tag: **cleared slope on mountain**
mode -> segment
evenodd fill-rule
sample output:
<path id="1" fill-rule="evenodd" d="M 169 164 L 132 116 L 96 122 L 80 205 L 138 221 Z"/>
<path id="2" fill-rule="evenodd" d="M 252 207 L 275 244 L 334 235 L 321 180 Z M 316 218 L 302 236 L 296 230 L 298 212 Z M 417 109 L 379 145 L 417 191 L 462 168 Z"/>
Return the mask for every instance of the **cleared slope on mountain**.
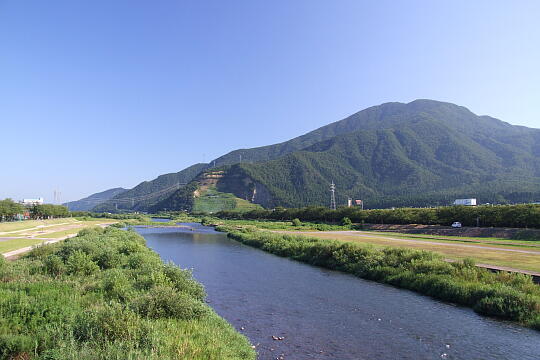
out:
<path id="1" fill-rule="evenodd" d="M 225 210 L 247 211 L 261 208 L 260 205 L 252 203 L 246 198 L 240 198 L 231 193 L 219 191 L 217 186 L 226 172 L 220 169 L 206 171 L 201 174 L 186 186 L 174 192 L 172 195 L 153 206 L 150 210 L 154 211 L 169 210 L 184 210 L 192 212 L 214 213 Z"/>
<path id="2" fill-rule="evenodd" d="M 115 188 L 96 193 L 82 199 L 65 203 L 64 205 L 68 207 L 70 211 L 88 211 L 100 204 L 128 190 L 127 189 L 121 188 Z"/>

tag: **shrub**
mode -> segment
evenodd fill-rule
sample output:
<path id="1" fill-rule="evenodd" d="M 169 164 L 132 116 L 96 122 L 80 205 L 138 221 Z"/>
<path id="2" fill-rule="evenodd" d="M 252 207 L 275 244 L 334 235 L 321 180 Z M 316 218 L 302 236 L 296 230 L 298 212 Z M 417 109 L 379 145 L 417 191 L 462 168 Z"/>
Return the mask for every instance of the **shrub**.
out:
<path id="1" fill-rule="evenodd" d="M 124 271 L 117 269 L 112 269 L 105 272 L 103 276 L 102 283 L 102 288 L 107 299 L 113 299 L 121 301 L 125 301 L 129 296 L 132 291 L 132 286 Z"/>
<path id="2" fill-rule="evenodd" d="M 64 263 L 60 257 L 56 255 L 53 254 L 48 256 L 43 260 L 43 268 L 45 272 L 46 273 L 54 276 L 58 276 L 66 272 L 66 267 Z"/>
<path id="3" fill-rule="evenodd" d="M 292 221 L 292 225 L 296 227 L 298 227 L 302 226 L 302 223 L 298 218 L 294 218 Z"/>
<path id="4" fill-rule="evenodd" d="M 4 334 L 0 336 L 0 358 L 5 359 L 16 359 L 18 358 L 23 359 L 30 358 L 29 354 L 32 353 L 35 346 L 35 342 L 33 338 L 27 335 L 11 334 Z"/>
<path id="5" fill-rule="evenodd" d="M 97 308 L 78 314 L 75 320 L 73 331 L 74 338 L 80 342 L 87 342 L 91 341 L 100 342 L 109 342 L 131 340 L 140 340 L 144 334 L 144 328 L 142 323 L 133 312 L 128 309 L 124 309 L 120 305 L 112 303 L 101 308 Z"/>
<path id="6" fill-rule="evenodd" d="M 182 270 L 173 264 L 169 263 L 163 266 L 163 272 L 170 281 L 175 289 L 189 294 L 198 300 L 203 301 L 206 295 L 203 285 L 195 281 L 192 276 L 191 272 L 187 270 Z"/>
<path id="7" fill-rule="evenodd" d="M 351 219 L 347 217 L 343 217 L 340 223 L 340 225 L 345 226 L 351 226 L 352 224 L 352 223 Z"/>
<path id="8" fill-rule="evenodd" d="M 69 257 L 66 262 L 66 266 L 69 274 L 90 275 L 99 270 L 99 266 L 95 262 L 91 260 L 90 256 L 80 250 L 75 250 Z"/>
<path id="9" fill-rule="evenodd" d="M 132 302 L 132 308 L 141 315 L 150 318 L 173 318 L 185 320 L 196 319 L 208 314 L 209 310 L 204 303 L 192 297 L 185 293 L 176 291 L 175 289 L 168 287 L 156 287 L 136 299 Z"/>

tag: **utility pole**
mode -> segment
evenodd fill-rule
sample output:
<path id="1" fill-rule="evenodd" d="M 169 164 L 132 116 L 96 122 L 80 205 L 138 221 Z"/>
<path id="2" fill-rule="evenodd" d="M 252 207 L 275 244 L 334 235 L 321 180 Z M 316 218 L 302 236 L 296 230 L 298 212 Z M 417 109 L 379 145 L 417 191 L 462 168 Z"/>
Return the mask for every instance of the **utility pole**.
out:
<path id="1" fill-rule="evenodd" d="M 239 163 L 242 163 L 242 154 L 239 154 Z"/>
<path id="2" fill-rule="evenodd" d="M 335 192 L 335 185 L 333 181 L 332 182 L 330 186 L 331 198 L 330 207 L 332 210 L 336 210 Z"/>

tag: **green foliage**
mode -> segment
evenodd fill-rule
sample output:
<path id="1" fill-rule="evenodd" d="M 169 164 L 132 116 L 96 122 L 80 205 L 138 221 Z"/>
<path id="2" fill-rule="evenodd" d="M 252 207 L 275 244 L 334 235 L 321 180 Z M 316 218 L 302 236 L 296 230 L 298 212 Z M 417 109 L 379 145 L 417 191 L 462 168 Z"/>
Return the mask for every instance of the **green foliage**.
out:
<path id="1" fill-rule="evenodd" d="M 91 260 L 91 257 L 81 250 L 76 250 L 68 257 L 66 262 L 66 266 L 68 273 L 72 274 L 85 275 L 90 275 L 99 270 L 99 266 L 95 262 Z"/>
<path id="2" fill-rule="evenodd" d="M 292 225 L 296 227 L 298 227 L 302 225 L 302 223 L 298 218 L 294 218 L 292 221 Z"/>
<path id="3" fill-rule="evenodd" d="M 226 219 L 241 219 L 290 221 L 296 218 L 302 221 L 307 221 L 340 223 L 346 218 L 355 223 L 392 224 L 433 224 L 449 226 L 455 221 L 459 221 L 465 226 L 476 226 L 478 218 L 480 226 L 491 227 L 540 228 L 540 205 L 530 204 L 532 205 L 513 205 L 479 206 L 474 207 L 466 206 L 455 206 L 432 208 L 406 208 L 371 210 L 363 210 L 345 207 L 332 210 L 325 207 L 317 207 L 313 206 L 302 208 L 277 208 L 272 210 L 260 209 L 242 213 L 231 211 L 223 211 L 215 216 Z M 525 230 L 521 232 L 520 238 L 534 238 L 536 233 Z"/>
<path id="4" fill-rule="evenodd" d="M 8 264 L 0 256 L 0 359 L 159 359 L 255 359 L 255 354 L 246 339 L 220 318 L 204 303 L 205 294 L 202 286 L 193 279 L 190 272 L 162 262 L 157 254 L 145 246 L 144 239 L 135 233 L 112 228 L 95 228 L 82 230 L 78 236 L 53 245 L 47 245 L 34 249 L 21 259 Z"/>
<path id="5" fill-rule="evenodd" d="M 25 209 L 21 204 L 15 202 L 11 199 L 7 198 L 8 199 L 0 200 L 0 221 L 8 220 L 12 219 L 15 215 L 23 213 Z"/>
<path id="6" fill-rule="evenodd" d="M 61 205 L 45 204 L 39 205 L 41 204 L 35 204 L 30 209 L 30 214 L 33 219 L 59 218 L 69 216 L 69 212 L 67 207 Z"/>
<path id="7" fill-rule="evenodd" d="M 345 226 L 351 226 L 352 224 L 352 223 L 351 219 L 347 217 L 343 217 L 340 222 L 340 225 Z"/>
<path id="8" fill-rule="evenodd" d="M 140 296 L 132 302 L 133 309 L 138 313 L 143 316 L 155 319 L 160 318 L 174 318 L 186 320 L 193 319 L 197 319 L 208 314 L 209 308 L 199 300 L 185 293 L 177 291 L 172 288 L 164 286 L 159 286 L 153 288 L 147 293 Z"/>
<path id="9" fill-rule="evenodd" d="M 195 164 L 179 172 L 161 175 L 154 180 L 142 182 L 132 189 L 120 193 L 108 200 L 94 207 L 91 211 L 102 212 L 135 211 L 147 211 L 155 206 L 156 204 L 165 199 L 177 190 L 182 188 L 182 184 L 187 184 L 201 172 L 209 166 L 206 164 Z M 176 209 L 170 206 L 166 209 Z"/>
<path id="10" fill-rule="evenodd" d="M 401 248 L 388 248 L 378 249 L 360 244 L 258 231 L 253 228 L 238 229 L 230 226 L 220 226 L 219 231 L 228 231 L 228 236 L 247 245 L 253 246 L 280 256 L 288 257 L 314 265 L 350 273 L 368 279 L 386 283 L 416 291 L 442 300 L 472 307 L 479 313 L 520 322 L 533 328 L 538 326 L 537 320 L 540 315 L 540 287 L 534 284 L 530 276 L 520 274 L 496 273 L 475 266 L 471 260 L 455 263 L 448 263 L 439 255 L 432 252 Z"/>

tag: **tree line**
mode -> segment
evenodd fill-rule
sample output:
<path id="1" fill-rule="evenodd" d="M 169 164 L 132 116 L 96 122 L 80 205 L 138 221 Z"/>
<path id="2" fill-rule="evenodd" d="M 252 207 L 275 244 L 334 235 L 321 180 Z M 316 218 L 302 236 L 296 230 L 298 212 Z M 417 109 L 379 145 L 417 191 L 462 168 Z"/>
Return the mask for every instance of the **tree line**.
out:
<path id="1" fill-rule="evenodd" d="M 27 211 L 32 219 L 42 219 L 64 217 L 70 216 L 67 207 L 61 205 L 45 204 L 35 204 L 27 207 L 8 198 L 0 201 L 0 221 L 6 221 L 13 220 L 17 215 L 26 213 Z"/>
<path id="2" fill-rule="evenodd" d="M 525 204 L 523 205 L 489 205 L 472 207 L 468 206 L 452 206 L 432 208 L 407 208 L 364 210 L 352 207 L 345 207 L 334 210 L 323 207 L 313 206 L 301 208 L 285 208 L 279 207 L 271 210 L 265 209 L 254 210 L 242 213 L 234 211 L 223 211 L 215 215 L 227 219 L 273 220 L 290 221 L 296 218 L 303 221 L 326 222 L 336 223 L 341 222 L 345 217 L 356 223 L 387 224 L 417 224 L 450 226 L 453 222 L 461 222 L 463 226 L 498 227 L 529 228 L 540 228 L 540 205 Z"/>

